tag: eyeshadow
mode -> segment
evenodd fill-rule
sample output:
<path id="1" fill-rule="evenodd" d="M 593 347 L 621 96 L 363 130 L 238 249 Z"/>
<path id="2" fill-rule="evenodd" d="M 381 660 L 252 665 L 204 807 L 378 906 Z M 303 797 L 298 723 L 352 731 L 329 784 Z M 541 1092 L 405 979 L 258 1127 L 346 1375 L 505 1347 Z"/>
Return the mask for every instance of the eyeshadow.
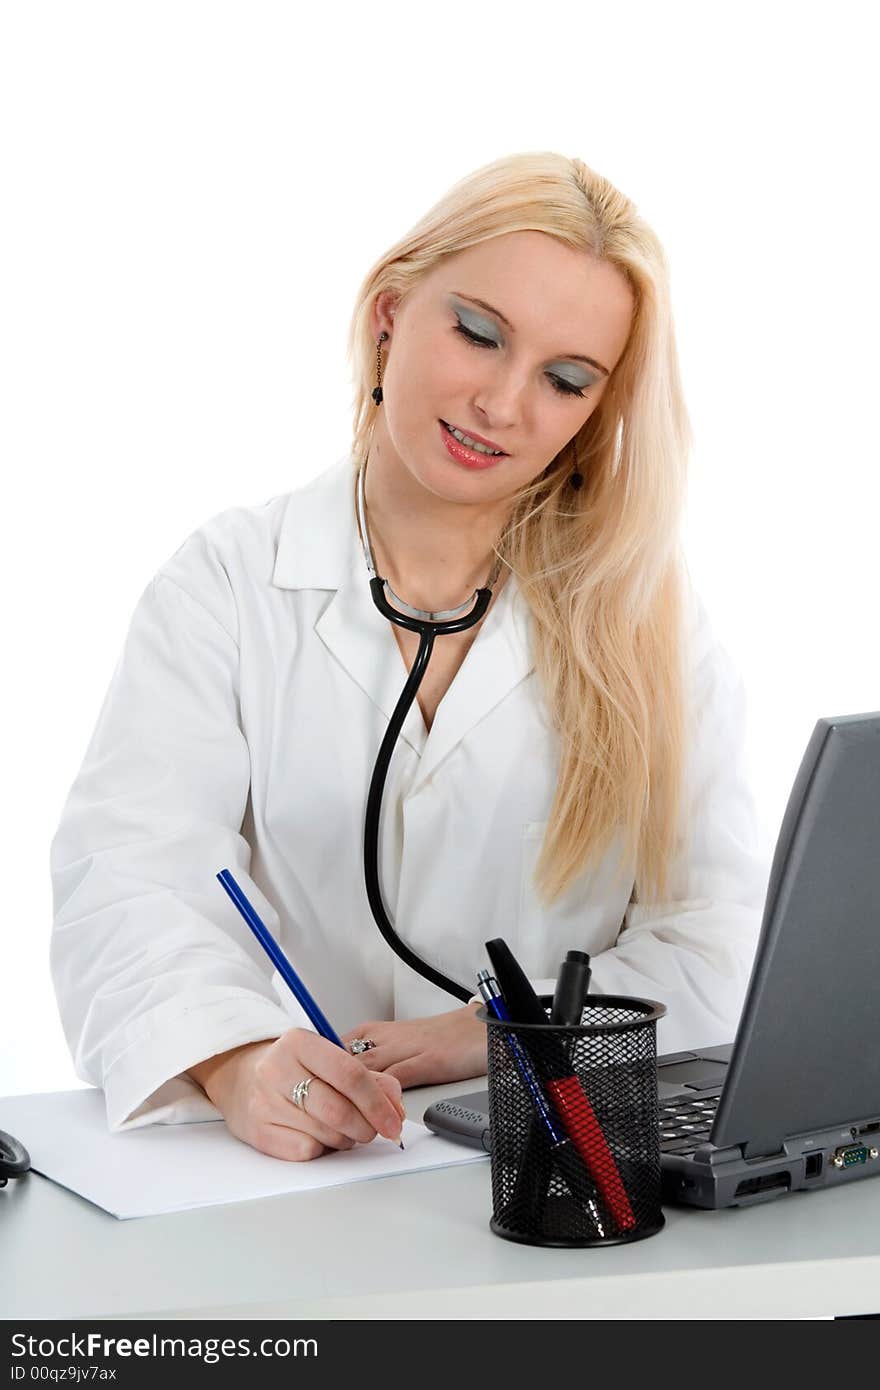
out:
<path id="1" fill-rule="evenodd" d="M 467 327 L 473 331 L 498 341 L 498 328 L 494 321 L 487 319 L 476 313 L 474 309 L 454 293 L 449 299 L 454 312 L 460 314 Z M 600 379 L 583 369 L 578 369 L 569 358 L 559 358 L 547 364 L 554 368 L 554 374 L 560 375 L 567 383 L 579 388 L 595 384 Z"/>

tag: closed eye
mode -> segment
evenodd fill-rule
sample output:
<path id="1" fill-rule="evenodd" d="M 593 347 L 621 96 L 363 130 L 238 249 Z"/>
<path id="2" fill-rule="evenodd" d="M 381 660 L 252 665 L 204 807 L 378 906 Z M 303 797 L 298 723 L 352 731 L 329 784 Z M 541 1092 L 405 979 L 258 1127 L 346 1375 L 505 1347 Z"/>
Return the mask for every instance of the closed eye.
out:
<path id="1" fill-rule="evenodd" d="M 455 330 L 464 336 L 467 341 L 476 346 L 493 349 L 497 349 L 498 344 L 472 332 L 459 319 L 455 326 Z M 585 391 L 574 386 L 548 372 L 548 379 L 557 392 L 564 395 L 573 395 L 583 398 L 585 395 Z"/>

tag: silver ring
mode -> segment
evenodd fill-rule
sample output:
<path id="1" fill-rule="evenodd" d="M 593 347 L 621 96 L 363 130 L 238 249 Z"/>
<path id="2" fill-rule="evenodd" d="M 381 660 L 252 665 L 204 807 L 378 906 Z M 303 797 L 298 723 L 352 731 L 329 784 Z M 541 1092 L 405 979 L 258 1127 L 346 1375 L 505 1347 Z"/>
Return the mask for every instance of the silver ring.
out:
<path id="1" fill-rule="evenodd" d="M 353 1055 L 357 1055 L 375 1048 L 377 1043 L 370 1039 L 354 1038 L 349 1044 L 349 1049 Z"/>
<path id="2" fill-rule="evenodd" d="M 290 1094 L 290 1098 L 293 1104 L 305 1112 L 305 1103 L 308 1097 L 309 1089 L 312 1082 L 315 1078 L 311 1076 L 307 1076 L 293 1087 Z"/>

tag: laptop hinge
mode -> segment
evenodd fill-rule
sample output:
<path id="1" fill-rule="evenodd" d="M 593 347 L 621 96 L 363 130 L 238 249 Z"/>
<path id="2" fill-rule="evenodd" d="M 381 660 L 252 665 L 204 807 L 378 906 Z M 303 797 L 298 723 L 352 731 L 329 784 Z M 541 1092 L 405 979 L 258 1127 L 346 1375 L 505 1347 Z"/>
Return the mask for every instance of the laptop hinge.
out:
<path id="1" fill-rule="evenodd" d="M 780 1157 L 787 1157 L 787 1152 L 784 1142 L 775 1137 L 764 1139 L 752 1139 L 746 1142 L 742 1147 L 743 1156 L 746 1161 L 763 1158 Z"/>
<path id="2" fill-rule="evenodd" d="M 734 1144 L 721 1147 L 715 1146 L 711 1142 L 698 1146 L 691 1156 L 692 1161 L 713 1167 L 730 1162 L 756 1161 L 776 1158 L 787 1159 L 790 1155 L 784 1146 L 774 1146 L 774 1142 L 752 1141 L 745 1144 Z"/>
<path id="3" fill-rule="evenodd" d="M 742 1162 L 744 1156 L 740 1145 L 735 1145 L 719 1148 L 710 1143 L 706 1143 L 698 1146 L 689 1157 L 692 1162 L 708 1165 L 713 1167 L 732 1162 Z"/>

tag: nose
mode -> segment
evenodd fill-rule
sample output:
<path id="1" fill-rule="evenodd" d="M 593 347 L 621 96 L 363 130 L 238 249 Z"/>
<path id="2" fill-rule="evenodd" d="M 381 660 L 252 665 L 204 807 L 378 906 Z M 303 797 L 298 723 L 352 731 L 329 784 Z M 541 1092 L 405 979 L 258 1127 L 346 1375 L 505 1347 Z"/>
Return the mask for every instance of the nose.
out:
<path id="1" fill-rule="evenodd" d="M 507 432 L 513 432 L 521 421 L 526 409 L 526 382 L 509 372 L 499 372 L 483 383 L 474 397 L 474 405 L 485 424 L 485 432 L 489 437 L 497 438 Z"/>

